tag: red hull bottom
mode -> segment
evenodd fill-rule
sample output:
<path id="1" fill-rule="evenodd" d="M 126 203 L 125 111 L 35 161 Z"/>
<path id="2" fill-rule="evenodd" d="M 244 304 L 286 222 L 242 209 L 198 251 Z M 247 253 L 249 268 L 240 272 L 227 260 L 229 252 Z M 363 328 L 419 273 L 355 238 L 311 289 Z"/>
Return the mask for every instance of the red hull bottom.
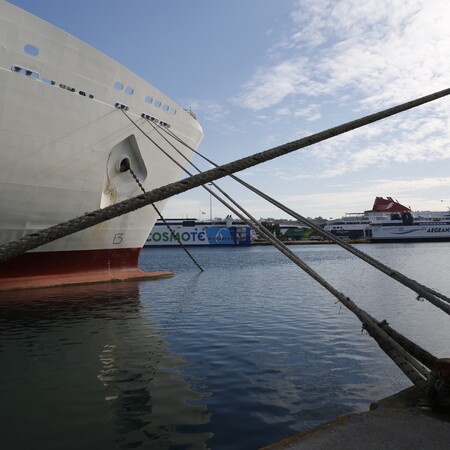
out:
<path id="1" fill-rule="evenodd" d="M 174 273 L 165 271 L 151 272 L 144 272 L 138 268 L 138 261 L 141 248 L 134 249 L 77 251 L 43 252 L 26 253 L 0 264 L 0 291 L 24 289 L 98 282 L 155 279 L 170 277 Z"/>

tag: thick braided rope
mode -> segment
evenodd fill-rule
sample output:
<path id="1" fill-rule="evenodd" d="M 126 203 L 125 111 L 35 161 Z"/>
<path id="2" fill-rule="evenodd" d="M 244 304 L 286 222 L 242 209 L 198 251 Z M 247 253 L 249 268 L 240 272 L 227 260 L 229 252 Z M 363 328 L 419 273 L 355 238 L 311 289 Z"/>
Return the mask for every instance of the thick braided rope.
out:
<path id="1" fill-rule="evenodd" d="M 204 187 L 230 210 L 268 240 L 271 244 L 325 288 L 360 319 L 364 327 L 375 340 L 381 348 L 395 363 L 415 385 L 425 392 L 428 388 L 429 372 L 437 358 L 389 326 L 386 321 L 378 321 L 365 311 L 360 308 L 349 298 L 337 290 L 316 272 L 296 254 L 292 251 L 238 204 L 216 184 L 212 183 L 218 190 L 245 214 L 249 217 L 247 218 L 229 204 L 205 186 Z M 152 124 L 156 130 L 177 152 L 181 154 L 156 128 L 154 124 Z M 246 183 L 241 182 L 252 190 L 258 191 Z M 200 171 L 191 161 L 190 163 L 195 169 Z M 213 165 L 218 166 L 213 162 L 204 158 Z M 237 177 L 232 176 L 235 180 L 240 181 Z M 168 133 L 173 137 L 178 140 L 172 133 Z"/>
<path id="2" fill-rule="evenodd" d="M 335 243 L 372 266 L 409 288 L 418 294 L 420 298 L 428 299 L 428 301 L 448 314 L 450 314 L 450 299 L 446 296 L 422 284 L 387 266 L 327 231 L 313 222 L 279 202 L 235 175 L 230 175 L 230 177 L 262 198 L 303 223 L 308 226 L 321 236 Z M 178 137 L 168 130 L 163 130 L 178 141 L 182 143 L 215 167 L 220 167 L 211 160 L 185 144 Z"/>
<path id="3" fill-rule="evenodd" d="M 450 305 L 448 297 L 433 290 L 404 275 L 398 271 L 391 268 L 335 236 L 325 230 L 299 214 L 272 198 L 263 193 L 255 188 L 254 191 L 263 198 L 269 201 L 276 206 L 293 217 L 301 221 L 305 224 L 324 237 L 337 244 L 346 250 L 385 274 L 417 293 L 421 297 L 428 300 L 432 304 L 448 314 L 450 314 Z M 243 185 L 248 185 L 244 181 Z"/>
<path id="4" fill-rule="evenodd" d="M 0 263 L 27 251 L 82 230 L 86 229 L 108 220 L 136 210 L 148 205 L 171 197 L 199 186 L 290 153 L 300 149 L 364 126 L 446 96 L 450 94 L 450 89 L 446 89 L 382 111 L 326 130 L 309 136 L 232 162 L 180 181 L 158 188 L 138 196 L 95 211 L 29 235 L 0 247 Z"/>
<path id="5" fill-rule="evenodd" d="M 248 218 L 242 215 L 230 205 L 214 193 L 210 192 L 229 209 L 248 224 L 256 231 L 262 235 L 281 252 L 297 265 L 311 276 L 343 303 L 348 308 L 357 315 L 363 324 L 364 329 L 368 330 L 371 335 L 379 345 L 416 385 L 425 391 L 428 385 L 426 380 L 430 377 L 426 368 L 431 370 L 437 358 L 389 326 L 386 321 L 378 321 L 369 314 L 360 308 L 346 296 L 335 289 L 294 253 L 281 241 L 277 238 L 248 213 L 244 210 L 216 184 L 212 183 L 223 194 L 237 206 L 241 209 L 243 213 L 248 215 Z M 258 193 L 259 191 L 236 177 L 231 177 L 245 186 Z M 216 164 L 196 151 L 191 149 L 216 167 Z M 186 145 L 171 133 L 164 129 L 169 135 L 178 141 Z M 173 148 L 178 151 L 167 139 L 166 140 Z M 191 162 L 193 168 L 199 169 Z"/>

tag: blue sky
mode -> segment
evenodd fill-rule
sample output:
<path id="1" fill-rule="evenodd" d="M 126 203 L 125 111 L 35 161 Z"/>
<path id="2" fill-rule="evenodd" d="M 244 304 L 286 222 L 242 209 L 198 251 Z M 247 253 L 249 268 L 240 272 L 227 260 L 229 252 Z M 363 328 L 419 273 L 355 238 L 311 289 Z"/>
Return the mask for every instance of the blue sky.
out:
<path id="1" fill-rule="evenodd" d="M 225 163 L 430 93 L 450 87 L 450 2 L 443 0 L 167 0 L 9 0 L 15 4 L 67 31 L 125 65 L 183 106 L 193 108 L 202 124 L 205 136 L 199 150 L 217 163 Z M 359 212 L 371 208 L 375 196 L 391 196 L 416 210 L 441 210 L 450 206 L 450 97 L 313 146 L 238 174 L 247 181 L 305 216 L 339 217 L 347 212 Z M 201 211 L 210 214 L 210 195 L 200 188 L 170 199 L 164 212 L 165 217 L 198 217 Z M 217 182 L 257 218 L 288 218 L 284 214 L 230 180 Z M 213 216 L 225 216 L 229 212 L 213 198 Z M 195 163 L 205 169 L 211 168 L 194 157 Z"/>

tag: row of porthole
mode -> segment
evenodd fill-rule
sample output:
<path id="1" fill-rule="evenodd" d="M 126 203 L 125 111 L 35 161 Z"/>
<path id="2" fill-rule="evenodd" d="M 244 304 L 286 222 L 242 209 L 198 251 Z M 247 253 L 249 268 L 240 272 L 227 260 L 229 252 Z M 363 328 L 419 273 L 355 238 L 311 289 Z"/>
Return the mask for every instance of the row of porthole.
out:
<path id="1" fill-rule="evenodd" d="M 173 115 L 177 114 L 176 113 L 176 109 L 172 108 L 170 108 L 170 106 L 166 104 L 162 105 L 161 101 L 157 100 L 154 101 L 152 97 L 150 96 L 146 96 L 145 101 L 148 104 L 153 104 L 154 107 L 159 108 L 161 107 L 163 110 Z M 134 93 L 134 88 L 133 88 L 129 86 L 125 87 L 123 83 L 119 81 L 117 81 L 114 85 L 115 89 L 121 91 L 123 90 L 126 94 L 131 95 L 135 94 Z"/>
<path id="2" fill-rule="evenodd" d="M 25 44 L 24 49 L 25 53 L 35 57 L 39 56 L 39 48 L 31 44 Z M 19 72 L 32 77 L 38 80 L 39 76 L 36 72 L 25 69 L 18 66 L 13 66 L 14 71 Z M 119 90 L 124 90 L 125 93 L 129 95 L 134 95 L 134 88 L 130 87 L 131 86 L 124 87 L 123 83 L 117 81 L 114 85 L 115 89 Z M 144 99 L 147 104 L 151 104 L 153 102 L 153 106 L 159 108 L 161 107 L 161 102 L 157 100 L 154 103 L 152 96 L 148 96 Z M 173 115 L 177 114 L 176 113 L 176 109 L 168 107 L 170 106 L 165 104 L 162 107 L 163 110 Z M 55 85 L 56 83 L 53 81 L 44 78 L 41 80 L 49 84 Z M 79 91 L 79 94 L 88 96 L 89 98 L 93 98 L 93 95 L 89 94 L 83 93 L 83 91 Z M 75 92 L 75 89 L 60 85 L 60 87 L 64 87 L 70 91 Z M 19 70 L 15 70 L 16 67 Z"/>
<path id="3" fill-rule="evenodd" d="M 24 75 L 29 76 L 34 79 L 39 79 L 40 77 L 38 73 L 29 69 L 23 68 L 19 66 L 12 66 L 13 71 Z M 32 56 L 37 57 L 39 54 L 39 48 L 31 44 L 26 44 L 24 47 L 24 52 Z M 71 92 L 76 92 L 76 89 L 72 87 L 63 84 L 59 84 L 60 88 L 67 90 Z M 43 77 L 42 76 L 41 81 L 47 84 L 56 85 L 56 82 L 47 78 Z M 81 90 L 77 92 L 81 95 L 92 99 L 95 97 L 91 94 Z"/>
<path id="4" fill-rule="evenodd" d="M 11 67 L 12 71 L 29 77 L 37 80 L 39 79 L 44 83 L 52 85 L 56 85 L 56 82 L 44 77 L 40 78 L 38 73 L 29 69 L 15 65 Z M 60 88 L 67 90 L 71 92 L 76 92 L 76 89 L 72 87 L 63 84 L 59 84 Z M 77 92 L 83 96 L 93 99 L 95 97 L 91 94 L 81 90 Z"/>
<path id="5" fill-rule="evenodd" d="M 29 69 L 28 69 L 15 65 L 10 68 L 13 72 L 21 74 L 37 80 L 40 78 L 38 73 Z M 158 120 L 154 117 L 144 113 L 140 116 L 146 119 L 165 127 L 170 128 L 170 124 L 166 122 Z M 70 92 L 76 92 L 76 89 L 69 86 L 63 84 L 59 84 L 60 88 L 67 90 Z M 128 106 L 121 103 L 116 103 L 115 107 L 126 111 L 130 108 Z M 42 78 L 41 81 L 51 85 L 56 85 L 56 82 L 52 80 L 46 78 Z M 95 97 L 91 94 L 87 93 L 83 91 L 79 91 L 78 93 L 83 96 L 93 99 Z"/>

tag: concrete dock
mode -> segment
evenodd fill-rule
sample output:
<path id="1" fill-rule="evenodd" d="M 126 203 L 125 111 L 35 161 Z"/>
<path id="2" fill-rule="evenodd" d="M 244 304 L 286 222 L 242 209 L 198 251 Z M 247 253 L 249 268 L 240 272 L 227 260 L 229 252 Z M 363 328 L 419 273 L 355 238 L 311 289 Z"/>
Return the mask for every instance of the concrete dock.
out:
<path id="1" fill-rule="evenodd" d="M 437 413 L 429 408 L 426 399 L 417 388 L 413 387 L 392 396 L 372 404 L 367 412 L 346 415 L 332 421 L 265 447 L 263 450 L 322 450 L 326 449 L 347 450 L 395 450 L 412 450 L 416 449 L 431 450 L 437 450 L 450 449 L 450 412 Z"/>

